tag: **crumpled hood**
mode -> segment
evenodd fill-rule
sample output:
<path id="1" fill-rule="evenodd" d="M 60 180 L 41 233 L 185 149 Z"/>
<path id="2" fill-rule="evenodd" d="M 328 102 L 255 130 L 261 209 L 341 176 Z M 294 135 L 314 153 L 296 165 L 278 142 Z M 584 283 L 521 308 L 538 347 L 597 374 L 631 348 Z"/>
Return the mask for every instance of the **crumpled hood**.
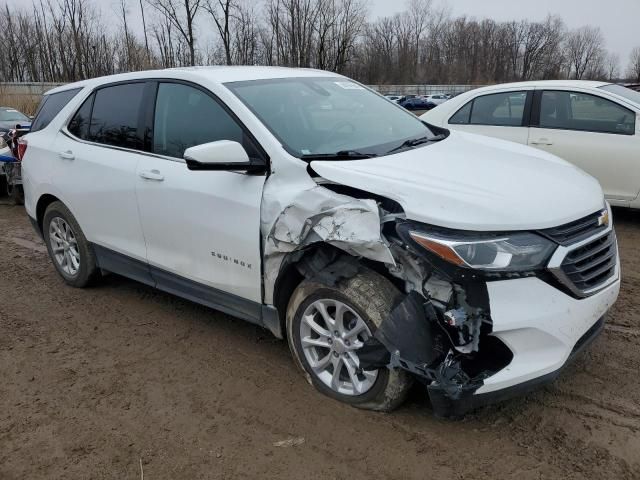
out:
<path id="1" fill-rule="evenodd" d="M 430 145 L 383 157 L 351 161 L 315 161 L 310 164 L 313 170 L 327 180 L 356 188 L 395 200 L 403 207 L 408 219 L 449 228 L 478 231 L 497 231 L 539 229 L 558 226 L 588 215 L 602 208 L 604 203 L 602 189 L 596 180 L 574 166 L 548 153 L 518 144 L 461 132 L 452 132 L 447 139 Z"/>

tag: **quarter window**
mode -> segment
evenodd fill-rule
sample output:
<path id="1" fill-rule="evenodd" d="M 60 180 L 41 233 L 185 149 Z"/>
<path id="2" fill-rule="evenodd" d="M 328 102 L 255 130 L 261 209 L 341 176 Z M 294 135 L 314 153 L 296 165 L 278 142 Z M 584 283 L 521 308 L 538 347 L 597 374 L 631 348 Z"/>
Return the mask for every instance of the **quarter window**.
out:
<path id="1" fill-rule="evenodd" d="M 95 94 L 88 135 L 88 139 L 94 142 L 126 148 L 142 150 L 144 141 L 138 127 L 145 83 L 132 83 L 111 86 L 100 89 Z"/>
<path id="2" fill-rule="evenodd" d="M 176 83 L 159 83 L 155 111 L 153 142 L 153 151 L 159 154 L 182 159 L 185 150 L 190 147 L 206 143 L 222 140 L 236 141 L 244 145 L 251 157 L 251 152 L 244 140 L 243 130 L 218 102 L 205 92 L 187 85 Z"/>
<path id="3" fill-rule="evenodd" d="M 82 88 L 77 88 L 51 94 L 45 95 L 42 99 L 38 107 L 36 115 L 31 127 L 30 131 L 35 132 L 46 128 L 55 117 L 77 94 Z"/>
<path id="4" fill-rule="evenodd" d="M 68 125 L 69 132 L 81 139 L 88 139 L 89 129 L 92 105 L 93 105 L 94 95 L 92 95 L 86 100 L 85 100 Z"/>
<path id="5" fill-rule="evenodd" d="M 544 91 L 541 98 L 540 119 L 539 126 L 543 128 L 574 130 L 606 133 L 634 135 L 636 117 L 634 112 L 611 101 L 598 96 L 578 92 L 556 91 Z"/>
<path id="6" fill-rule="evenodd" d="M 449 124 L 469 124 L 469 120 L 473 103 L 473 101 L 469 102 L 450 118 Z"/>

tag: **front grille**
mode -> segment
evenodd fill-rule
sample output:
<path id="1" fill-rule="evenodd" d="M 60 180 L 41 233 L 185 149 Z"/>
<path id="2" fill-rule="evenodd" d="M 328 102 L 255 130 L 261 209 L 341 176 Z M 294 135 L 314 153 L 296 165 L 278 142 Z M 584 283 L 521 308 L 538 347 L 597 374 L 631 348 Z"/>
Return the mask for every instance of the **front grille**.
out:
<path id="1" fill-rule="evenodd" d="M 617 257 L 617 248 L 615 232 L 612 230 L 607 234 L 602 236 L 580 247 L 570 251 L 566 256 L 560 267 L 566 278 L 577 291 L 584 293 L 595 289 L 603 284 L 613 276 L 615 272 Z"/>
<path id="2" fill-rule="evenodd" d="M 600 211 L 583 218 L 558 227 L 542 230 L 539 232 L 541 233 L 559 244 L 564 246 L 579 242 L 607 229 L 607 225 L 603 224 L 600 220 L 604 212 Z"/>

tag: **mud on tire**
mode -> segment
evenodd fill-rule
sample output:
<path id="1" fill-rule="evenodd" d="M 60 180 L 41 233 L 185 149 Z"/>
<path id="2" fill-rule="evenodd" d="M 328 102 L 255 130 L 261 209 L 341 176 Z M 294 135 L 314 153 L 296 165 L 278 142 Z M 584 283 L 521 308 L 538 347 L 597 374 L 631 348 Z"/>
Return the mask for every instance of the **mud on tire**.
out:
<path id="1" fill-rule="evenodd" d="M 374 384 L 369 390 L 359 395 L 346 395 L 335 391 L 320 380 L 311 367 L 303 351 L 300 329 L 303 314 L 309 306 L 320 299 L 336 300 L 345 304 L 355 312 L 367 325 L 372 334 L 389 315 L 392 309 L 398 302 L 401 294 L 389 280 L 374 272 L 363 268 L 360 273 L 333 286 L 316 279 L 304 279 L 296 289 L 289 302 L 286 318 L 288 343 L 297 366 L 303 371 L 308 381 L 322 393 L 330 397 L 360 408 L 381 411 L 391 411 L 399 406 L 405 399 L 413 380 L 407 372 L 400 370 L 380 369 Z"/>

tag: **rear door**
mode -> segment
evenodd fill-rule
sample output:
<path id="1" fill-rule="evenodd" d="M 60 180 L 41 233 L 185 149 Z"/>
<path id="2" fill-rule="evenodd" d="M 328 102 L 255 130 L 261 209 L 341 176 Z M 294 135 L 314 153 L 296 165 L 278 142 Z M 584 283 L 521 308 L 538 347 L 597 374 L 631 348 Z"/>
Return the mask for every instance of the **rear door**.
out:
<path id="1" fill-rule="evenodd" d="M 146 263 L 146 250 L 138 212 L 135 190 L 137 162 L 141 159 L 144 142 L 140 123 L 145 82 L 115 84 L 99 88 L 84 101 L 62 133 L 56 136 L 53 148 L 55 153 L 52 183 L 64 194 L 63 200 L 78 220 L 88 240 L 101 247 Z M 132 275 L 142 281 L 149 281 L 147 277 L 142 278 Z"/>
<path id="2" fill-rule="evenodd" d="M 136 188 L 140 214 L 147 246 L 147 258 L 158 287 L 213 306 L 228 305 L 233 296 L 262 303 L 261 283 L 260 208 L 265 175 L 251 175 L 240 172 L 222 171 L 190 171 L 183 159 L 185 149 L 192 146 L 220 140 L 232 140 L 243 144 L 252 161 L 266 161 L 245 129 L 215 96 L 196 85 L 169 81 L 159 81 L 149 122 L 153 132 L 150 151 L 153 155 L 142 158 L 137 165 Z M 234 314 L 242 316 L 242 312 L 233 311 Z"/>
<path id="3" fill-rule="evenodd" d="M 448 121 L 448 127 L 458 130 L 497 138 L 527 145 L 529 132 L 528 128 L 533 90 L 521 89 L 522 90 L 495 93 L 483 95 L 474 98 L 461 107 Z"/>
<path id="4" fill-rule="evenodd" d="M 602 96 L 579 91 L 557 90 L 536 91 L 535 110 L 529 142 L 531 146 L 550 152 L 574 164 L 596 178 L 602 186 L 607 198 L 613 201 L 627 201 L 637 198 L 640 188 L 640 139 L 637 126 L 637 114 L 629 108 Z"/>

